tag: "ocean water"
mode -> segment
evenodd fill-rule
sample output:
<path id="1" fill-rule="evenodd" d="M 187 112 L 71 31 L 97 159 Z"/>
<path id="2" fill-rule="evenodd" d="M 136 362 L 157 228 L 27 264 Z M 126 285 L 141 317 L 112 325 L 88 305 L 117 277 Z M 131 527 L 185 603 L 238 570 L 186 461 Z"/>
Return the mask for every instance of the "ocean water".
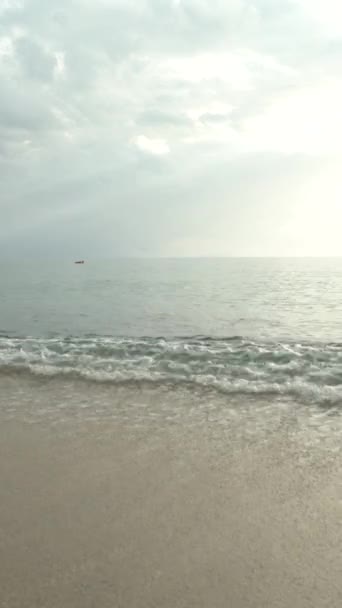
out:
<path id="1" fill-rule="evenodd" d="M 180 389 L 220 395 L 221 401 L 271 400 L 274 408 L 284 403 L 339 409 L 342 405 L 342 259 L 208 259 L 118 260 L 108 261 L 88 261 L 83 265 L 75 265 L 72 261 L 2 262 L 0 266 L 0 384 L 14 374 L 42 380 L 53 377 L 56 384 L 76 379 L 83 383 L 120 387 L 160 387 L 164 392 Z"/>

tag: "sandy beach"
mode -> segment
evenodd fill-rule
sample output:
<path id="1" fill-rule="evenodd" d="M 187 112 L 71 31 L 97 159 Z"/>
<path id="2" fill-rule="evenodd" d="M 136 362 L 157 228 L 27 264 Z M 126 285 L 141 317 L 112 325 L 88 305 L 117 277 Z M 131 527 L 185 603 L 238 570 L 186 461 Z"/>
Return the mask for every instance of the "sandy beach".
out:
<path id="1" fill-rule="evenodd" d="M 253 437 L 213 422 L 205 425 L 187 416 L 163 427 L 146 416 L 144 427 L 121 422 L 118 418 L 89 419 L 84 415 L 57 423 L 48 417 L 33 421 L 16 415 L 4 417 L 0 429 L 0 531 L 1 563 L 0 572 L 1 606 L 13 608 L 121 607 L 126 608 L 224 607 L 249 608 L 339 608 L 342 599 L 341 460 L 334 446 L 328 447 L 322 439 L 307 449 L 300 433 L 294 434 L 284 427 Z M 14 400 L 14 381 L 2 379 L 3 397 L 9 387 Z M 33 391 L 33 385 L 28 382 L 15 390 Z M 53 382 L 46 385 L 40 398 L 53 389 Z M 99 389 L 89 385 L 89 399 Z M 242 419 L 240 430 L 247 427 Z"/>

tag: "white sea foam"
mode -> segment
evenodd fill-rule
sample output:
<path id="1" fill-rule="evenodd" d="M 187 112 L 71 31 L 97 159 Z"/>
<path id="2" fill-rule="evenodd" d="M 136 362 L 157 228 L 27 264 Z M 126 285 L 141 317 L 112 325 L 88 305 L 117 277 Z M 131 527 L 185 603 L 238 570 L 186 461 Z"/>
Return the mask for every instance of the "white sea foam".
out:
<path id="1" fill-rule="evenodd" d="M 193 385 L 212 389 L 229 394 L 268 395 L 291 397 L 303 402 L 336 405 L 342 404 L 342 345 L 314 343 L 277 343 L 249 341 L 241 338 L 213 339 L 205 337 L 165 339 L 161 338 L 113 338 L 109 337 L 36 339 L 32 338 L 12 338 L 4 336 L 0 338 L 0 369 L 2 373 L 26 371 L 38 376 L 64 376 L 74 375 L 87 380 L 116 383 L 131 382 L 142 382 Z"/>

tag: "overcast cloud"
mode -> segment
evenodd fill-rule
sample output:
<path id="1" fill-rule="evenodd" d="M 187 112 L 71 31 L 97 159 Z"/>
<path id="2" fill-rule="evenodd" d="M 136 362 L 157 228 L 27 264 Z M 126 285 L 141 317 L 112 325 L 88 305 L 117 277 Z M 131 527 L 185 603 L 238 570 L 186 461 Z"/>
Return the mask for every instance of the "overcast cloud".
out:
<path id="1" fill-rule="evenodd" d="M 0 254 L 92 257 L 120 255 L 166 256 L 193 255 L 342 255 L 342 186 L 339 174 L 342 155 L 342 3 L 338 0 L 58 0 L 0 0 Z"/>

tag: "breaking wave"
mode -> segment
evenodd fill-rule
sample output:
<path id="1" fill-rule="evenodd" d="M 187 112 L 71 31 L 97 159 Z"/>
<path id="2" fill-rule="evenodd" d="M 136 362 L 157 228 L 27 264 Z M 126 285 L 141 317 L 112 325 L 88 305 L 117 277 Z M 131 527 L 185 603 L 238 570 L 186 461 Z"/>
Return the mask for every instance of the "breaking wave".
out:
<path id="1" fill-rule="evenodd" d="M 271 342 L 251 341 L 237 337 L 218 339 L 203 336 L 173 339 L 155 338 L 115 338 L 111 337 L 65 338 L 58 337 L 41 339 L 0 336 L 0 373 L 25 371 L 39 376 L 60 376 L 71 375 L 91 381 L 119 383 L 134 382 L 146 382 L 173 385 L 185 384 L 206 387 L 229 394 L 277 396 L 296 399 L 301 402 L 334 405 L 342 404 L 342 344 Z"/>

